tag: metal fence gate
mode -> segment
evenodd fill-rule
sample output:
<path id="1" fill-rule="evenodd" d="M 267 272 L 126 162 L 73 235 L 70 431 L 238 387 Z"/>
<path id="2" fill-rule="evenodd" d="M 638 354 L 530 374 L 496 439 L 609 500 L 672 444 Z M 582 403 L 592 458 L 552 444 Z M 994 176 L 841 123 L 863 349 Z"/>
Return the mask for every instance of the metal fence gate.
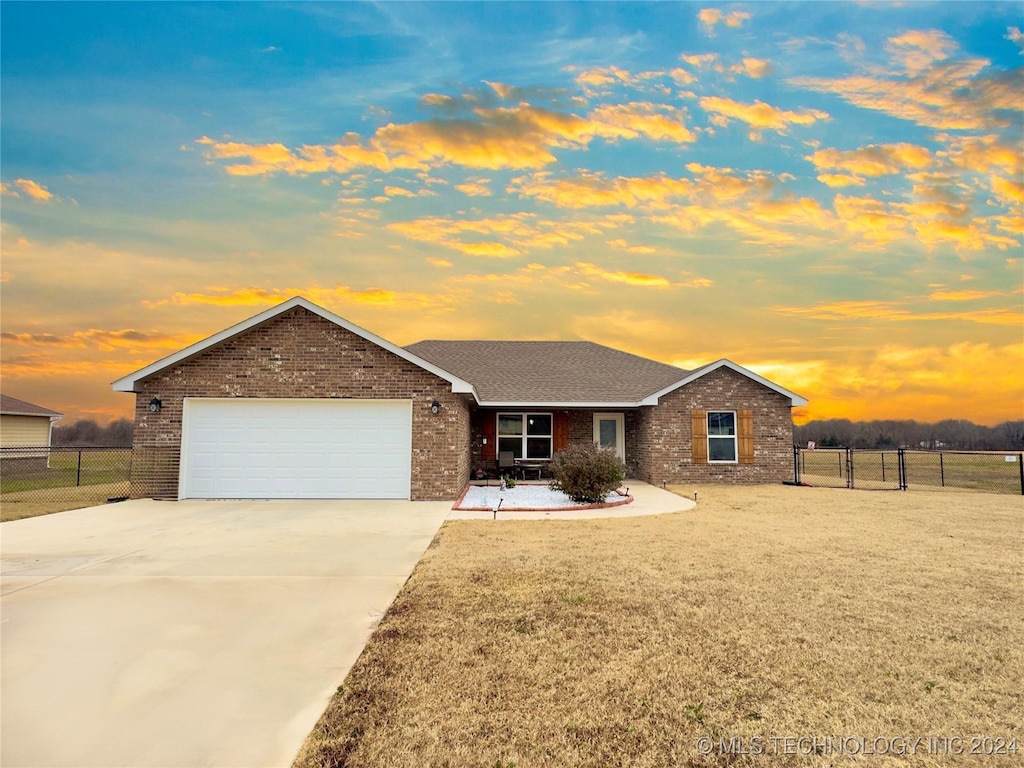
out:
<path id="1" fill-rule="evenodd" d="M 803 448 L 794 446 L 794 481 L 799 484 L 826 487 L 842 487 L 875 490 L 908 490 L 941 489 L 1020 494 L 1024 495 L 1024 452 L 931 451 L 900 449 Z"/>

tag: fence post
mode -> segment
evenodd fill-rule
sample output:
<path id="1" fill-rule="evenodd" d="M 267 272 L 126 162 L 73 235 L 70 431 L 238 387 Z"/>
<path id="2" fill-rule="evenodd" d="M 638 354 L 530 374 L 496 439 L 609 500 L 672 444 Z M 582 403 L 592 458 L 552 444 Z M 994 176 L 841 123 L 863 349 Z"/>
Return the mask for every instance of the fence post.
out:
<path id="1" fill-rule="evenodd" d="M 1018 462 L 1019 472 L 1021 487 L 1021 494 L 1024 495 L 1024 452 L 1018 454 Z"/>
<path id="2" fill-rule="evenodd" d="M 902 448 L 898 448 L 898 477 L 900 489 L 906 491 L 908 488 L 908 482 L 906 464 L 906 451 Z"/>
<path id="3" fill-rule="evenodd" d="M 847 487 L 852 489 L 854 486 L 854 472 L 853 449 L 847 448 L 846 455 L 847 453 Z"/>
<path id="4" fill-rule="evenodd" d="M 76 487 L 80 486 L 81 475 L 82 455 L 82 451 L 80 448 L 77 453 L 77 466 L 76 483 Z"/>
<path id="5" fill-rule="evenodd" d="M 880 455 L 881 457 L 881 462 L 882 482 L 884 483 L 886 479 L 885 468 L 885 453 L 883 450 Z"/>
<path id="6" fill-rule="evenodd" d="M 800 451 L 799 446 L 795 445 L 794 444 L 793 449 L 794 483 L 799 484 L 800 482 L 800 467 L 799 463 L 800 459 Z"/>
<path id="7" fill-rule="evenodd" d="M 940 460 L 940 483 L 943 488 L 944 486 L 944 455 L 941 451 L 939 454 Z"/>

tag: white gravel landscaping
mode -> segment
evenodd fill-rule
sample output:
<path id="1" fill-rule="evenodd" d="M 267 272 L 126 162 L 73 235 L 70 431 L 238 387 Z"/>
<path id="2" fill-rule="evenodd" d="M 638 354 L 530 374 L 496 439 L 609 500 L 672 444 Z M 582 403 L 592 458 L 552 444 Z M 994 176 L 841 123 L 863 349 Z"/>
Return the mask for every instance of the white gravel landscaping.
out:
<path id="1" fill-rule="evenodd" d="M 470 486 L 457 509 L 480 508 L 493 509 L 501 503 L 500 509 L 552 509 L 582 507 L 587 505 L 576 504 L 564 492 L 551 490 L 547 485 L 528 485 L 520 483 L 513 488 L 501 489 L 498 485 L 485 486 Z M 605 499 L 609 503 L 622 503 L 626 498 L 615 492 L 610 492 Z"/>

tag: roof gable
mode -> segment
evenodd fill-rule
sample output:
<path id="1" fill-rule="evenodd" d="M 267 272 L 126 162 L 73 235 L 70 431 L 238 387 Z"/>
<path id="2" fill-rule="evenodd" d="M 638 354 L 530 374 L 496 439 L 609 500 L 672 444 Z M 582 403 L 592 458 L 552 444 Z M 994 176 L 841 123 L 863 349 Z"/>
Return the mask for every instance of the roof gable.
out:
<path id="1" fill-rule="evenodd" d="M 690 372 L 682 379 L 665 388 L 654 393 L 641 404 L 646 405 L 656 405 L 659 398 L 716 370 L 725 367 L 762 385 L 790 399 L 791 406 L 805 406 L 808 401 L 803 397 L 766 379 L 751 371 L 724 358 L 712 363 L 701 367 Z"/>
<path id="2" fill-rule="evenodd" d="M 471 384 L 404 349 L 356 325 L 301 297 L 294 297 L 282 303 L 168 356 L 113 382 L 112 386 L 115 391 L 132 392 L 137 390 L 139 384 L 143 379 L 181 363 L 221 343 L 238 336 L 253 328 L 297 307 L 301 307 L 351 332 L 417 366 L 451 383 L 453 393 L 473 393 Z"/>
<path id="3" fill-rule="evenodd" d="M 58 418 L 63 416 L 62 413 L 18 399 L 8 395 L 0 394 L 0 413 L 7 415 L 38 416 L 43 417 Z"/>

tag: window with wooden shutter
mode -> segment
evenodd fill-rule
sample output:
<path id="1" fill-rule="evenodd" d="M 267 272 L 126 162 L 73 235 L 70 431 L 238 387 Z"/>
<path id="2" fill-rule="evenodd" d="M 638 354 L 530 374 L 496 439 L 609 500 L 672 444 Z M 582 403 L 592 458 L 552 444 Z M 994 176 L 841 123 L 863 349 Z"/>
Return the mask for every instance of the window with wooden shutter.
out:
<path id="1" fill-rule="evenodd" d="M 738 419 L 738 437 L 739 459 L 740 464 L 754 464 L 754 442 L 753 411 L 748 409 L 737 411 Z"/>
<path id="2" fill-rule="evenodd" d="M 707 463 L 707 415 L 705 410 L 692 410 L 692 462 L 695 464 L 702 464 Z"/>

